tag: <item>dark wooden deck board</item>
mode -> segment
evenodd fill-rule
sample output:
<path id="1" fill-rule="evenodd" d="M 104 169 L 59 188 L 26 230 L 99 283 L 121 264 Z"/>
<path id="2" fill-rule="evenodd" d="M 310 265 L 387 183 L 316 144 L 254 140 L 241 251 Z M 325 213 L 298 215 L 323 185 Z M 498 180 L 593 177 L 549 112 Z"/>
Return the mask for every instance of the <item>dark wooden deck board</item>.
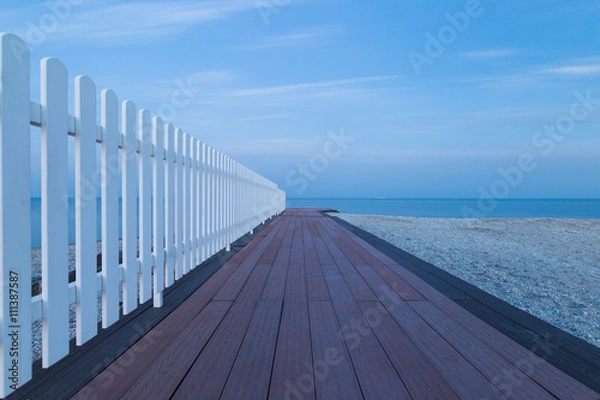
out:
<path id="1" fill-rule="evenodd" d="M 354 366 L 363 395 L 367 399 L 379 399 L 384 398 L 407 399 L 411 398 L 384 351 L 366 322 L 359 307 L 336 266 L 323 266 L 325 277 L 331 294 L 332 300 L 338 321 L 341 327 L 340 331 L 347 347 Z"/>
<path id="2" fill-rule="evenodd" d="M 318 399 L 364 399 L 351 361 L 345 343 L 338 333 L 340 329 L 332 303 L 328 301 L 311 301 L 309 305 L 309 309 L 311 324 L 312 349 L 313 353 L 314 388 Z M 290 393 L 299 397 L 312 388 L 306 388 L 306 384 L 300 377 L 289 387 Z"/>
<path id="3" fill-rule="evenodd" d="M 473 333 L 443 313 L 434 305 L 428 302 L 413 302 L 409 305 L 429 324 L 434 327 L 439 334 L 455 348 L 474 366 L 493 383 L 506 397 L 518 399 L 553 399 L 554 397 L 526 375 L 525 373 L 502 357 L 481 340 L 482 332 Z"/>
<path id="4" fill-rule="evenodd" d="M 268 398 L 271 371 L 273 366 L 274 351 L 278 333 L 282 306 L 282 302 L 275 300 L 260 300 L 258 304 L 244 340 L 222 395 L 221 400 L 258 399 Z"/>
<path id="5" fill-rule="evenodd" d="M 285 284 L 287 277 L 294 232 L 295 218 L 283 217 L 285 226 L 285 230 L 282 229 L 285 235 L 280 248 L 275 259 L 261 298 L 266 299 L 283 300 L 283 297 L 285 289 Z"/>
<path id="6" fill-rule="evenodd" d="M 313 210 L 288 210 L 248 245 L 246 250 L 227 263 L 177 309 L 158 325 L 166 342 L 147 347 L 147 353 L 133 364 L 129 353 L 149 339 L 144 337 L 81 392 L 81 398 L 125 398 L 332 399 L 392 398 L 396 399 L 511 398 L 552 398 L 600 399 L 599 395 L 475 317 L 419 278 L 329 218 Z M 101 392 L 94 390 L 117 372 L 121 373 L 115 382 L 119 390 Z M 530 371 L 523 360 L 527 360 L 536 367 Z"/>
<path id="7" fill-rule="evenodd" d="M 142 398 L 146 399 L 155 398 L 168 398 L 172 395 L 187 372 L 231 306 L 232 302 L 214 301 L 208 304 L 190 323 L 181 333 L 169 341 L 165 340 L 169 345 L 160 356 L 150 365 L 145 368 L 139 368 L 143 373 L 124 395 L 123 398 Z M 170 329 L 177 331 L 178 327 L 171 324 Z M 115 392 L 105 393 L 106 397 L 114 395 Z"/>
<path id="8" fill-rule="evenodd" d="M 334 259 L 339 271 L 346 281 L 349 289 L 352 293 L 355 299 L 359 301 L 373 301 L 378 300 L 376 296 L 353 266 L 346 253 L 335 243 L 335 239 L 340 237 L 336 230 L 331 229 L 327 229 L 326 225 L 322 223 L 323 230 L 321 231 L 323 240 L 329 251 Z"/>
<path id="9" fill-rule="evenodd" d="M 320 264 L 320 261 L 311 231 L 303 231 L 303 241 L 305 264 L 306 274 L 307 296 L 309 301 L 329 301 L 330 299 L 329 293 Z M 311 219 L 307 219 L 307 224 L 309 228 L 314 227 L 313 221 Z"/>
<path id="10" fill-rule="evenodd" d="M 269 271 L 269 267 L 260 268 L 256 267 L 244 288 L 213 336 L 199 355 L 175 393 L 175 398 L 196 398 L 200 393 L 208 399 L 214 399 L 219 398 L 225 385 L 234 362 L 251 321 L 261 292 Z"/>
<path id="11" fill-rule="evenodd" d="M 360 305 L 366 318 L 384 348 L 388 356 L 410 393 L 416 399 L 432 399 L 447 400 L 458 399 L 458 396 L 435 367 L 418 348 L 410 338 L 381 304 L 372 304 L 365 302 Z"/>
<path id="12" fill-rule="evenodd" d="M 313 374 L 305 365 L 312 365 L 312 360 L 305 271 L 304 264 L 304 256 L 302 236 L 302 218 L 298 218 L 293 234 L 294 238 L 291 249 L 291 256 L 287 268 L 288 272 L 285 282 L 284 303 L 279 336 L 277 343 L 270 390 L 269 394 L 271 398 L 284 398 L 288 390 L 289 382 L 296 382 L 299 378 L 307 373 Z M 305 399 L 314 399 L 314 393 L 308 390 L 303 393 Z"/>

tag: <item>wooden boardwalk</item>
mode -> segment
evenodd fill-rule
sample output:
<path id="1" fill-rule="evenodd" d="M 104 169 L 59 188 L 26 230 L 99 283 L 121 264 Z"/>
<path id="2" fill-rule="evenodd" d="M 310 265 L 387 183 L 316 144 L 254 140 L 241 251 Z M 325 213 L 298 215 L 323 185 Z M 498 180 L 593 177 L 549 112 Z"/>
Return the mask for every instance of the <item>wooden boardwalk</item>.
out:
<path id="1" fill-rule="evenodd" d="M 585 386 L 486 324 L 330 218 L 314 210 L 288 210 L 223 266 L 185 301 L 78 393 L 76 399 L 345 399 L 555 399 L 600 399 L 600 395 Z"/>

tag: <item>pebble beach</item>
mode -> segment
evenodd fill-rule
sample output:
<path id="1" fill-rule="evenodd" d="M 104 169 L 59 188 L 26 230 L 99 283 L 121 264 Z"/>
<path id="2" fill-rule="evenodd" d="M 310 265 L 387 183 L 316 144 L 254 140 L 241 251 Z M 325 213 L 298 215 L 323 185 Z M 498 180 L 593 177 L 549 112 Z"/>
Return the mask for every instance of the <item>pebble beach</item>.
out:
<path id="1" fill-rule="evenodd" d="M 549 323 L 600 348 L 600 220 L 550 219 L 462 219 L 402 217 L 371 215 L 336 214 L 342 219 L 369 232 L 406 251 Z"/>

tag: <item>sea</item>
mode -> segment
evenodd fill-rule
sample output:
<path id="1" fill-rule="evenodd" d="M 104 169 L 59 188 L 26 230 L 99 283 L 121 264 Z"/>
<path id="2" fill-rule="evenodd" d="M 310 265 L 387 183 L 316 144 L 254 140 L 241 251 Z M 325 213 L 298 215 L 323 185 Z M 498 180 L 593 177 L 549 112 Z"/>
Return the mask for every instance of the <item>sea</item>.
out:
<path id="1" fill-rule="evenodd" d="M 391 198 L 288 198 L 286 204 L 287 208 L 327 208 L 346 213 L 359 214 L 374 214 L 396 216 L 404 216 L 434 218 L 563 218 L 586 219 L 600 219 L 600 199 L 455 199 L 425 198 L 421 199 Z M 41 198 L 31 198 L 32 219 L 31 232 L 31 247 L 36 248 L 41 246 Z M 68 202 L 69 243 L 75 243 L 75 201 L 72 197 Z M 101 202 L 98 198 L 97 205 L 97 239 L 101 240 Z M 119 202 L 119 215 L 121 215 L 121 206 Z M 121 225 L 119 229 L 121 234 Z"/>
<path id="2" fill-rule="evenodd" d="M 396 198 L 288 198 L 286 204 L 288 208 L 329 208 L 341 212 L 355 214 L 370 214 L 434 218 L 561 218 L 584 219 L 600 219 L 600 199 L 494 199 L 490 198 L 466 199 L 420 198 L 416 199 Z"/>

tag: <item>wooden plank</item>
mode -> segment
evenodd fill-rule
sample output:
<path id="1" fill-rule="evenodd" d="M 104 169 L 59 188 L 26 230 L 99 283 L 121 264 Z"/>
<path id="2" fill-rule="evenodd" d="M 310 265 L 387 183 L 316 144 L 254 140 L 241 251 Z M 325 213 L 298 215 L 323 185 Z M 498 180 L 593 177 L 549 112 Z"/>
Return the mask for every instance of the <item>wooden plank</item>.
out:
<path id="1" fill-rule="evenodd" d="M 269 272 L 269 266 L 256 266 L 247 284 L 242 291 L 239 298 L 231 308 L 211 339 L 207 344 L 180 385 L 175 394 L 175 398 L 194 398 L 200 393 L 207 399 L 219 398 L 221 394 L 253 315 L 259 297 Z"/>
<path id="2" fill-rule="evenodd" d="M 287 277 L 289 261 L 291 252 L 291 247 L 293 240 L 293 232 L 295 221 L 291 219 L 284 221 L 286 225 L 280 231 L 288 232 L 287 233 L 281 245 L 281 251 L 279 251 L 272 266 L 271 272 L 266 284 L 261 299 L 268 299 L 283 300 Z"/>
<path id="3" fill-rule="evenodd" d="M 514 365 L 508 362 L 479 339 L 481 332 L 473 334 L 444 314 L 435 306 L 427 302 L 414 302 L 409 305 L 415 311 L 441 335 L 473 365 L 483 374 L 506 396 L 510 398 L 522 398 L 549 399 L 554 397 L 533 381 Z"/>
<path id="4" fill-rule="evenodd" d="M 387 298 L 384 306 L 411 339 L 427 357 L 453 389 L 461 398 L 497 398 L 502 396 L 495 386 L 429 325 L 413 310 L 394 293 L 388 290 L 386 291 L 384 286 L 379 286 L 376 290 L 382 298 Z"/>
<path id="5" fill-rule="evenodd" d="M 265 250 L 268 246 L 273 237 L 275 232 L 272 234 L 261 240 L 256 242 L 256 244 L 251 252 L 244 251 L 241 260 L 240 265 L 235 274 L 232 274 L 214 297 L 215 300 L 227 300 L 231 301 L 236 299 L 256 265 L 262 265 L 265 267 L 270 267 L 270 264 L 260 264 L 259 262 Z"/>
<path id="6" fill-rule="evenodd" d="M 307 223 L 308 229 L 303 232 L 303 240 L 304 254 L 306 273 L 307 297 L 309 301 L 315 300 L 316 301 L 326 301 L 330 300 L 329 293 L 320 264 L 319 257 L 311 234 L 309 229 L 313 225 L 309 222 Z"/>
<path id="7" fill-rule="evenodd" d="M 369 257 L 370 255 L 367 251 L 362 252 L 361 249 L 357 249 L 368 264 L 368 268 L 365 269 L 363 265 L 356 268 L 362 273 L 364 280 L 368 279 L 365 274 L 377 273 L 383 280 L 389 286 L 405 301 L 421 301 L 425 300 L 424 296 L 412 286 L 393 272 L 387 267 L 374 258 Z"/>
<path id="8" fill-rule="evenodd" d="M 327 247 L 321 237 L 313 237 L 313 242 L 315 246 L 316 251 L 320 261 L 321 265 L 331 265 L 336 264 L 334 260 L 327 249 Z"/>
<path id="9" fill-rule="evenodd" d="M 175 330 L 178 334 L 166 343 L 170 343 L 153 363 L 143 370 L 142 374 L 123 396 L 124 398 L 141 399 L 166 399 L 171 397 L 200 352 L 208 341 L 231 306 L 231 302 L 209 302 L 183 330 L 177 325 L 171 324 L 163 329 Z M 163 331 L 161 336 L 166 333 Z"/>
<path id="10" fill-rule="evenodd" d="M 122 284 L 123 298 L 123 314 L 130 314 L 138 305 L 138 285 L 137 236 L 137 198 L 138 178 L 137 129 L 136 106 L 130 101 L 123 101 L 122 106 L 122 129 L 124 133 L 123 147 L 121 153 L 122 177 L 122 225 L 123 236 L 122 240 L 124 279 Z"/>
<path id="11" fill-rule="evenodd" d="M 282 305 L 282 301 L 268 300 L 261 300 L 256 307 L 252 320 L 235 361 L 220 399 L 226 400 L 251 399 L 266 399 L 268 394 L 274 353 L 279 327 Z"/>
<path id="12" fill-rule="evenodd" d="M 269 393 L 269 398 L 284 398 L 290 390 L 290 383 L 296 384 L 301 377 L 302 382 L 307 384 L 301 389 L 304 400 L 314 398 L 313 384 L 314 380 L 312 370 L 312 355 L 310 337 L 310 328 L 308 314 L 308 305 L 306 301 L 295 301 L 286 299 L 283 304 L 280 331 L 277 343 Z M 309 386 L 305 379 L 311 382 Z"/>
<path id="13" fill-rule="evenodd" d="M 415 313 L 386 283 L 380 276 L 369 271 L 369 266 L 359 268 L 361 272 L 371 287 L 378 295 L 382 303 L 404 331 L 426 356 L 458 395 L 462 398 L 474 394 L 478 396 L 494 398 L 501 395 L 497 389 L 430 326 Z"/>
<path id="14" fill-rule="evenodd" d="M 42 367 L 47 368 L 68 354 L 69 350 L 69 327 L 68 268 L 68 202 L 63 198 L 68 191 L 68 153 L 67 132 L 68 77 L 67 70 L 61 62 L 55 59 L 45 58 L 41 64 L 41 97 L 42 115 L 41 144 L 42 226 L 42 300 L 46 311 L 42 323 Z"/>
<path id="15" fill-rule="evenodd" d="M 151 206 L 152 194 L 152 126 L 151 115 L 149 111 L 142 109 L 138 111 L 138 138 L 140 145 L 139 151 L 140 155 L 139 174 L 139 258 L 140 262 L 139 283 L 139 298 L 140 304 L 144 303 L 152 297 L 152 269 L 153 265 L 151 244 L 152 225 L 151 227 L 152 208 Z"/>
<path id="16" fill-rule="evenodd" d="M 303 235 L 301 223 L 297 222 L 294 230 L 289 263 L 287 268 L 288 270 L 284 299 L 285 301 L 294 302 L 307 302 L 306 281 L 306 276 L 304 262 Z"/>
<path id="17" fill-rule="evenodd" d="M 334 259 L 335 263 L 339 268 L 340 272 L 348 284 L 348 286 L 355 299 L 359 301 L 373 301 L 377 300 L 377 297 L 369 287 L 364 280 L 356 270 L 341 248 L 336 244 L 330 230 L 323 229 L 321 233 L 324 242 Z M 335 237 L 339 237 L 338 233 Z"/>
<path id="18" fill-rule="evenodd" d="M 121 276 L 119 265 L 119 209 L 118 205 L 119 197 L 119 161 L 118 150 L 120 139 L 118 129 L 118 100 L 116 94 L 111 90 L 102 90 L 101 95 L 101 125 L 103 129 L 103 138 L 101 158 L 102 200 L 102 287 L 102 327 L 106 328 L 116 322 L 120 317 L 119 302 L 119 287 Z"/>
<path id="19" fill-rule="evenodd" d="M 346 399 L 363 399 L 353 365 L 344 342 L 338 334 L 340 330 L 332 302 L 312 301 L 309 304 L 309 311 L 312 347 L 312 371 L 314 379 L 316 399 L 331 399 L 335 398 Z M 300 377 L 286 386 L 286 394 L 294 395 L 298 398 L 311 389 L 308 379 Z"/>
<path id="20" fill-rule="evenodd" d="M 154 265 L 152 270 L 153 282 L 153 303 L 155 308 L 163 306 L 163 290 L 165 286 L 164 235 L 165 194 L 164 186 L 165 180 L 164 141 L 164 126 L 162 120 L 155 116 L 152 121 L 152 140 L 154 148 L 153 166 L 153 198 L 154 202 L 153 207 L 153 255 Z"/>
<path id="21" fill-rule="evenodd" d="M 259 263 L 264 264 L 274 264 L 277 254 L 281 247 L 284 238 L 278 237 L 274 237 L 269 244 L 265 251 L 265 252 L 259 261 Z"/>
<path id="22" fill-rule="evenodd" d="M 276 351 L 269 395 L 270 398 L 284 398 L 289 389 L 289 382 L 297 382 L 299 377 L 307 375 L 314 381 L 311 368 L 312 362 L 312 353 L 311 348 L 305 273 L 303 259 L 301 221 L 296 221 L 291 248 L 291 254 L 288 266 L 287 279 L 285 283 L 284 302 L 280 331 Z M 303 391 L 304 399 L 314 398 L 314 392 L 311 387 L 311 391 Z"/>
<path id="23" fill-rule="evenodd" d="M 402 250 L 397 248 L 373 235 L 343 221 L 337 218 L 332 218 L 339 224 L 357 235 L 364 241 L 375 247 L 379 251 L 392 258 L 394 262 L 400 265 L 419 276 L 446 296 L 456 300 L 463 299 L 470 299 L 470 296 L 455 284 L 462 282 L 454 276 L 433 266 L 418 258 Z"/>
<path id="24" fill-rule="evenodd" d="M 76 279 L 77 295 L 76 318 L 76 339 L 77 345 L 81 345 L 97 334 L 97 313 L 96 296 L 90 296 L 89 293 L 97 293 L 96 274 L 96 196 L 97 187 L 95 174 L 96 165 L 96 88 L 94 83 L 88 76 L 76 76 L 75 81 L 75 109 L 76 127 L 75 150 L 75 179 L 76 239 Z"/>
<path id="25" fill-rule="evenodd" d="M 0 36 L 0 272 L 0 318 L 1 342 L 12 344 L 2 346 L 0 364 L 3 372 L 0 381 L 0 395 L 4 396 L 31 379 L 31 287 L 31 212 L 30 208 L 31 188 L 31 159 L 29 115 L 30 77 L 30 53 L 26 44 L 15 35 L 3 33 Z M 11 349 L 14 339 L 17 343 L 19 350 L 16 356 Z M 9 368 L 13 368 L 17 364 L 17 377 L 13 378 L 12 371 L 8 373 Z M 19 300 L 16 305 L 11 303 L 15 298 L 15 291 Z M 18 337 L 10 337 L 16 329 Z"/>
<path id="26" fill-rule="evenodd" d="M 446 298 L 445 296 L 431 286 L 426 283 L 420 278 L 399 265 L 387 256 L 377 250 L 361 239 L 353 235 L 353 240 L 363 249 L 374 257 L 377 261 L 385 266 L 420 293 L 422 296 L 431 301 L 442 300 Z M 376 267 L 377 263 L 373 265 Z"/>
<path id="27" fill-rule="evenodd" d="M 407 335 L 379 302 L 361 302 L 360 305 L 365 319 L 370 325 L 389 358 L 413 399 L 438 399 L 442 400 L 459 399 L 458 396 L 434 366 Z"/>
<path id="28" fill-rule="evenodd" d="M 383 398 L 406 399 L 411 398 L 400 378 L 395 371 L 390 361 L 368 325 L 362 316 L 362 313 L 344 279 L 336 266 L 323 266 L 324 275 L 330 291 L 331 296 L 338 320 L 341 327 L 340 333 L 344 339 L 354 366 L 362 392 L 365 398 L 379 399 Z"/>
<path id="29" fill-rule="evenodd" d="M 212 277 L 191 294 L 185 301 L 154 328 L 153 333 L 143 337 L 130 348 L 122 357 L 110 365 L 87 386 L 86 390 L 82 390 L 82 399 L 88 399 L 92 393 L 99 398 L 106 398 L 111 396 L 118 397 L 122 396 L 146 369 L 161 355 L 164 350 L 175 338 L 179 331 L 185 328 L 189 323 L 209 302 L 217 291 L 238 265 L 230 260 L 210 276 Z M 136 367 L 123 376 L 122 371 L 133 357 L 136 361 Z M 189 278 L 178 282 L 173 286 L 178 288 L 188 282 Z M 179 293 L 171 292 L 168 298 L 179 298 Z M 203 276 L 200 269 L 195 275 Z M 113 378 L 119 376 L 118 381 Z M 155 339 L 160 336 L 159 342 Z M 218 260 L 214 261 L 218 264 Z"/>
<path id="30" fill-rule="evenodd" d="M 166 152 L 165 157 L 166 161 L 165 170 L 165 248 L 167 256 L 165 268 L 165 286 L 169 287 L 175 282 L 174 272 L 175 252 L 174 248 L 175 240 L 175 166 L 175 157 L 174 138 L 175 134 L 173 125 L 169 123 L 165 125 L 165 148 Z"/>
<path id="31" fill-rule="evenodd" d="M 454 319 L 493 349 L 528 375 L 558 398 L 595 398 L 598 394 L 573 379 L 543 358 L 535 355 L 531 350 L 537 348 L 543 350 L 548 355 L 557 350 L 550 343 L 539 340 L 533 342 L 531 349 L 526 348 L 506 336 L 452 301 L 436 302 L 435 305 L 442 310 L 444 314 Z"/>

